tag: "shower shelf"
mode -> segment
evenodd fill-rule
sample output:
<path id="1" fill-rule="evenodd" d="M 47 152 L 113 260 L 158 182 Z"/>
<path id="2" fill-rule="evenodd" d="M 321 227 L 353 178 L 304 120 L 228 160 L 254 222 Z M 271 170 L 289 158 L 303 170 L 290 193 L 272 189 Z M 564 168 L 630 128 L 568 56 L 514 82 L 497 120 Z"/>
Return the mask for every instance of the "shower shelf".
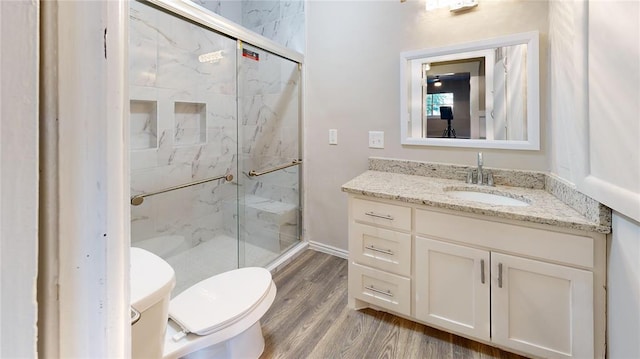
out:
<path id="1" fill-rule="evenodd" d="M 157 149 L 158 112 L 157 111 L 157 102 L 155 101 L 131 99 L 130 102 L 130 143 L 132 150 L 138 150 Z"/>
<path id="2" fill-rule="evenodd" d="M 174 125 L 175 129 L 174 138 L 174 142 L 176 146 L 188 146 L 202 144 L 206 143 L 206 117 L 207 107 L 205 103 L 189 102 L 175 102 L 174 107 Z"/>

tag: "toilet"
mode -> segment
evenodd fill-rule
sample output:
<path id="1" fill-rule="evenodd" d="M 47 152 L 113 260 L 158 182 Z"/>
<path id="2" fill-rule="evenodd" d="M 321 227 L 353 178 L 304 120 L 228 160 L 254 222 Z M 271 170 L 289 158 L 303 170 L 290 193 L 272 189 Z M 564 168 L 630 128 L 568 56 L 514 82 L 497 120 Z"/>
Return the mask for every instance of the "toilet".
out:
<path id="1" fill-rule="evenodd" d="M 163 358 L 167 359 L 180 358 L 258 358 L 264 350 L 264 340 L 259 321 L 273 303 L 276 293 L 276 287 L 268 270 L 256 267 L 241 268 L 213 276 L 194 285 L 171 299 L 171 292 L 175 285 L 175 274 L 173 268 L 161 258 L 143 249 L 131 247 L 131 306 L 141 314 L 139 320 L 132 325 L 132 358 Z"/>

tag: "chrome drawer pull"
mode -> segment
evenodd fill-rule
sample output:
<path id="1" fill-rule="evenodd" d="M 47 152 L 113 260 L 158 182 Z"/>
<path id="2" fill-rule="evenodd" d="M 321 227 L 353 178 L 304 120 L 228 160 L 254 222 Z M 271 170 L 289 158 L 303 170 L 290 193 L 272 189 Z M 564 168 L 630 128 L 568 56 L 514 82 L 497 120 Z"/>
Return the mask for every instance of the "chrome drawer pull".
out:
<path id="1" fill-rule="evenodd" d="M 390 250 L 386 249 L 383 249 L 377 248 L 372 245 L 368 246 L 365 246 L 365 249 L 367 249 L 378 252 L 390 255 L 394 255 L 394 252 Z"/>
<path id="2" fill-rule="evenodd" d="M 378 289 L 372 286 L 368 287 L 365 286 L 365 289 L 378 293 L 391 297 L 393 297 L 393 295 L 391 291 L 390 290 L 386 290 L 386 291 Z"/>
<path id="3" fill-rule="evenodd" d="M 372 212 L 365 212 L 365 216 L 366 215 L 379 218 L 390 220 L 394 220 L 394 217 L 390 215 L 378 214 L 374 212 L 370 211 Z"/>

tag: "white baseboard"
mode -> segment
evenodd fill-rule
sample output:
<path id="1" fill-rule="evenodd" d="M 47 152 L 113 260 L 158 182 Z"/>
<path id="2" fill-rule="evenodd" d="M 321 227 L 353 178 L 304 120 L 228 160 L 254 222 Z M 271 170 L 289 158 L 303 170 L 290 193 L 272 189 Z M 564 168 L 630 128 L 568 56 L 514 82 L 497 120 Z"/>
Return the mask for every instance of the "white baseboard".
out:
<path id="1" fill-rule="evenodd" d="M 309 241 L 309 243 L 310 249 L 336 256 L 341 258 L 348 259 L 348 250 L 345 250 L 328 245 L 321 243 L 313 241 Z"/>
<path id="2" fill-rule="evenodd" d="M 266 266 L 266 269 L 270 271 L 273 274 L 277 272 L 296 258 L 309 247 L 309 242 L 301 242 L 289 250 L 284 254 Z"/>

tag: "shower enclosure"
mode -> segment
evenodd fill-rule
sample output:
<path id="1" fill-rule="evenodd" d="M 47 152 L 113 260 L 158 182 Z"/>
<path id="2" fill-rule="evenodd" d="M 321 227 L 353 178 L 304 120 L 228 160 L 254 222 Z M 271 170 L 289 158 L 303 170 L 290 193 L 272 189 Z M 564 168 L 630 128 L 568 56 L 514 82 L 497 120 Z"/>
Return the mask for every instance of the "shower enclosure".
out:
<path id="1" fill-rule="evenodd" d="M 174 294 L 211 275 L 245 266 L 267 266 L 300 242 L 301 233 L 301 206 L 300 79 L 300 62 L 283 56 L 289 50 L 271 51 L 275 45 L 261 46 L 260 39 L 252 44 L 232 34 L 220 31 L 221 18 L 190 5 L 189 12 L 174 12 L 167 6 L 132 1 L 130 9 L 130 76 L 131 236 L 132 246 L 145 248 L 164 258 L 176 271 L 177 284 Z"/>

